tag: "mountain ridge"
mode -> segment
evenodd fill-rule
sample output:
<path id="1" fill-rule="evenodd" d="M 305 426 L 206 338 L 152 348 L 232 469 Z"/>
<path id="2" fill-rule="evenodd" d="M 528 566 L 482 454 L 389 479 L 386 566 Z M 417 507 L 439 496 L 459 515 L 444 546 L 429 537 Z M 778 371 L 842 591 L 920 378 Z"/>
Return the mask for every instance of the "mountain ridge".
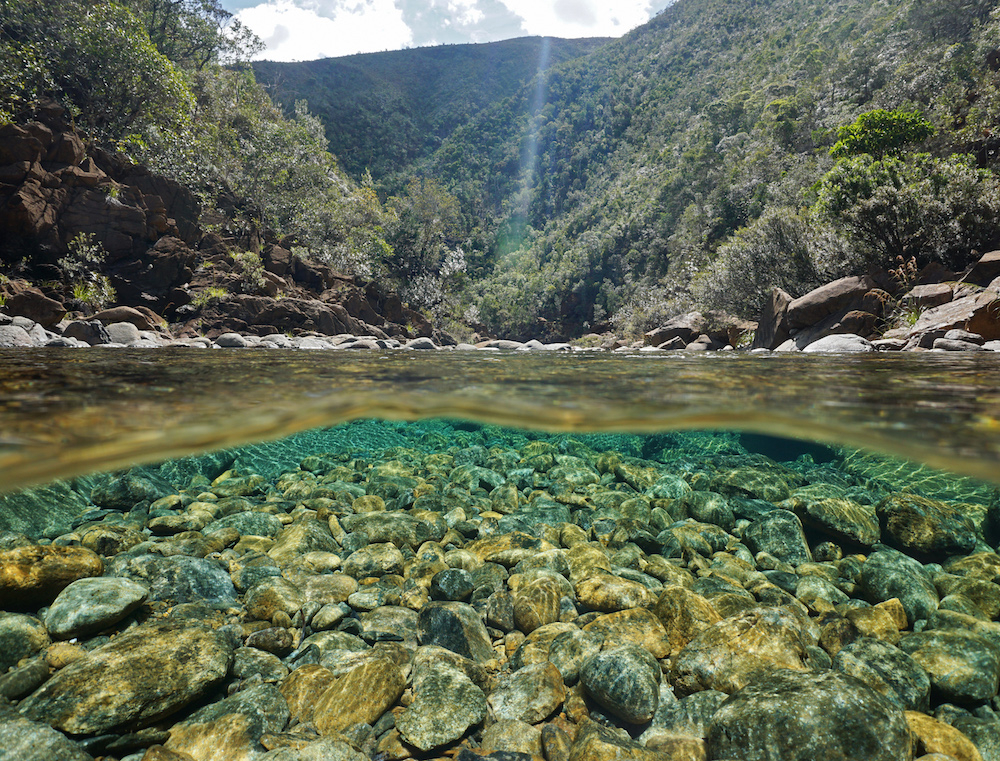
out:
<path id="1" fill-rule="evenodd" d="M 273 98 L 289 109 L 299 96 L 308 100 L 310 111 L 325 122 L 330 149 L 350 175 L 360 180 L 366 170 L 379 177 L 389 176 L 417 158 L 430 154 L 466 115 L 474 113 L 491 102 L 507 98 L 541 69 L 588 54 L 612 38 L 565 39 L 533 36 L 496 42 L 435 46 L 353 55 L 301 63 L 255 62 L 252 67 L 259 81 L 267 86 Z"/>

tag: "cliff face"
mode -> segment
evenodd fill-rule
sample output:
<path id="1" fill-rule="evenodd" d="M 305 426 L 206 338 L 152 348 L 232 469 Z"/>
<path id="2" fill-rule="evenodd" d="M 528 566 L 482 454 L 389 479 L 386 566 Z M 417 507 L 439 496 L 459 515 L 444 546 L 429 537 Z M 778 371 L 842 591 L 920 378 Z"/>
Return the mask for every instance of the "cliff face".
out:
<path id="1" fill-rule="evenodd" d="M 62 277 L 55 263 L 69 252 L 71 242 L 80 235 L 88 235 L 106 251 L 105 268 L 122 304 L 147 306 L 160 314 L 169 304 L 171 291 L 190 279 L 196 255 L 192 249 L 203 235 L 197 221 L 201 210 L 193 193 L 186 187 L 96 149 L 90 149 L 64 119 L 61 109 L 53 108 L 39 110 L 36 120 L 23 125 L 10 124 L 0 127 L 0 252 L 7 267 L 20 266 L 30 280 L 58 280 Z"/>
<path id="2" fill-rule="evenodd" d="M 206 231 L 200 224 L 201 210 L 195 194 L 185 186 L 88 143 L 69 125 L 61 108 L 41 107 L 31 122 L 0 126 L 0 261 L 7 280 L 0 290 L 6 297 L 6 311 L 33 317 L 43 308 L 51 325 L 56 314 L 88 309 L 74 300 L 64 261 L 79 240 L 86 240 L 101 251 L 101 260 L 90 275 L 106 277 L 114 291 L 113 305 L 145 308 L 167 319 L 176 335 L 215 334 L 232 331 L 262 335 L 278 332 L 371 335 L 403 338 L 432 335 L 433 327 L 418 313 L 407 309 L 396 295 L 322 265 L 292 256 L 290 241 L 279 241 L 271 232 L 252 230 L 237 238 Z"/>

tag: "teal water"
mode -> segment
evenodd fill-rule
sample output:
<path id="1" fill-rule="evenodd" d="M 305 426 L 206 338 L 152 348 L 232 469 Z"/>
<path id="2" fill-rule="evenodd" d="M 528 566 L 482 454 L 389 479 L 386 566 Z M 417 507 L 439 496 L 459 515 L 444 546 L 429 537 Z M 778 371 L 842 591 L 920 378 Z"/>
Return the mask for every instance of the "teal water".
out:
<path id="1" fill-rule="evenodd" d="M 568 455 L 578 447 L 635 458 L 645 466 L 693 479 L 707 464 L 755 468 L 766 474 L 769 462 L 793 469 L 807 482 L 832 483 L 856 492 L 854 500 L 871 503 L 886 493 L 903 489 L 937 499 L 986 507 L 996 504 L 1000 470 L 1000 362 L 991 357 L 939 355 L 818 356 L 537 354 L 230 351 L 49 351 L 4 353 L 0 358 L 0 487 L 9 493 L 0 503 L 0 529 L 26 527 L 50 533 L 92 508 L 91 490 L 127 467 L 160 485 L 164 492 L 186 487 L 196 475 L 211 479 L 228 470 L 271 478 L 298 468 L 306 456 L 324 454 L 374 463 L 405 457 L 407 452 L 452 454 L 456 461 L 479 465 L 498 459 L 508 471 L 518 448 L 542 439 Z M 38 516 L 58 504 L 57 517 Z M 34 484 L 35 490 L 21 495 L 15 490 Z"/>

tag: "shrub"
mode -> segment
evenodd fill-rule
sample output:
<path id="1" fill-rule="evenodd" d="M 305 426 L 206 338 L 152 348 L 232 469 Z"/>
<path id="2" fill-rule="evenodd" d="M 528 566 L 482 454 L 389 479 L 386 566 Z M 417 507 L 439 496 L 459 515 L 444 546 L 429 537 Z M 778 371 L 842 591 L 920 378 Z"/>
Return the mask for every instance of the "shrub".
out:
<path id="1" fill-rule="evenodd" d="M 713 263 L 699 278 L 694 289 L 698 303 L 710 309 L 715 309 L 746 317 L 757 318 L 775 286 L 794 293 L 807 290 L 822 283 L 826 278 L 844 273 L 849 267 L 843 242 L 828 228 L 808 214 L 801 214 L 791 209 L 771 209 L 752 224 L 737 231 L 728 242 L 721 246 Z"/>
<path id="2" fill-rule="evenodd" d="M 876 109 L 860 115 L 852 124 L 841 126 L 837 133 L 838 141 L 831 150 L 831 155 L 838 158 L 867 154 L 879 159 L 888 156 L 898 156 L 909 146 L 920 143 L 934 134 L 934 128 L 918 111 L 908 112 L 897 110 Z"/>
<path id="3" fill-rule="evenodd" d="M 870 155 L 862 155 L 840 160 L 819 184 L 815 211 L 840 229 L 854 246 L 860 263 L 889 267 L 898 257 L 915 259 L 921 265 L 937 259 L 954 268 L 965 267 L 972 250 L 993 245 L 1000 237 L 1000 184 L 992 173 L 977 169 L 971 156 L 957 154 L 942 159 L 926 154 L 913 154 L 904 159 L 892 157 L 877 159 Z"/>

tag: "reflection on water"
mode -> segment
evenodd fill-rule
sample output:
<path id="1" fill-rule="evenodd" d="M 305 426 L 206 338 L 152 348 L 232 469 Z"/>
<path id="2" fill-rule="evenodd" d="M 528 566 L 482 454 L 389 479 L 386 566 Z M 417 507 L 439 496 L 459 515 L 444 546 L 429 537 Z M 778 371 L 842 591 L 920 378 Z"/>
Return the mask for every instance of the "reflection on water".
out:
<path id="1" fill-rule="evenodd" d="M 979 478 L 1000 480 L 1000 358 L 980 355 L 667 355 L 431 353 L 407 352 L 384 353 L 167 350 L 46 350 L 0 352 L 0 488 L 4 489 L 289 435 L 294 432 L 368 417 L 392 420 L 449 417 L 548 431 L 653 433 L 672 430 L 721 428 L 872 448 Z"/>

